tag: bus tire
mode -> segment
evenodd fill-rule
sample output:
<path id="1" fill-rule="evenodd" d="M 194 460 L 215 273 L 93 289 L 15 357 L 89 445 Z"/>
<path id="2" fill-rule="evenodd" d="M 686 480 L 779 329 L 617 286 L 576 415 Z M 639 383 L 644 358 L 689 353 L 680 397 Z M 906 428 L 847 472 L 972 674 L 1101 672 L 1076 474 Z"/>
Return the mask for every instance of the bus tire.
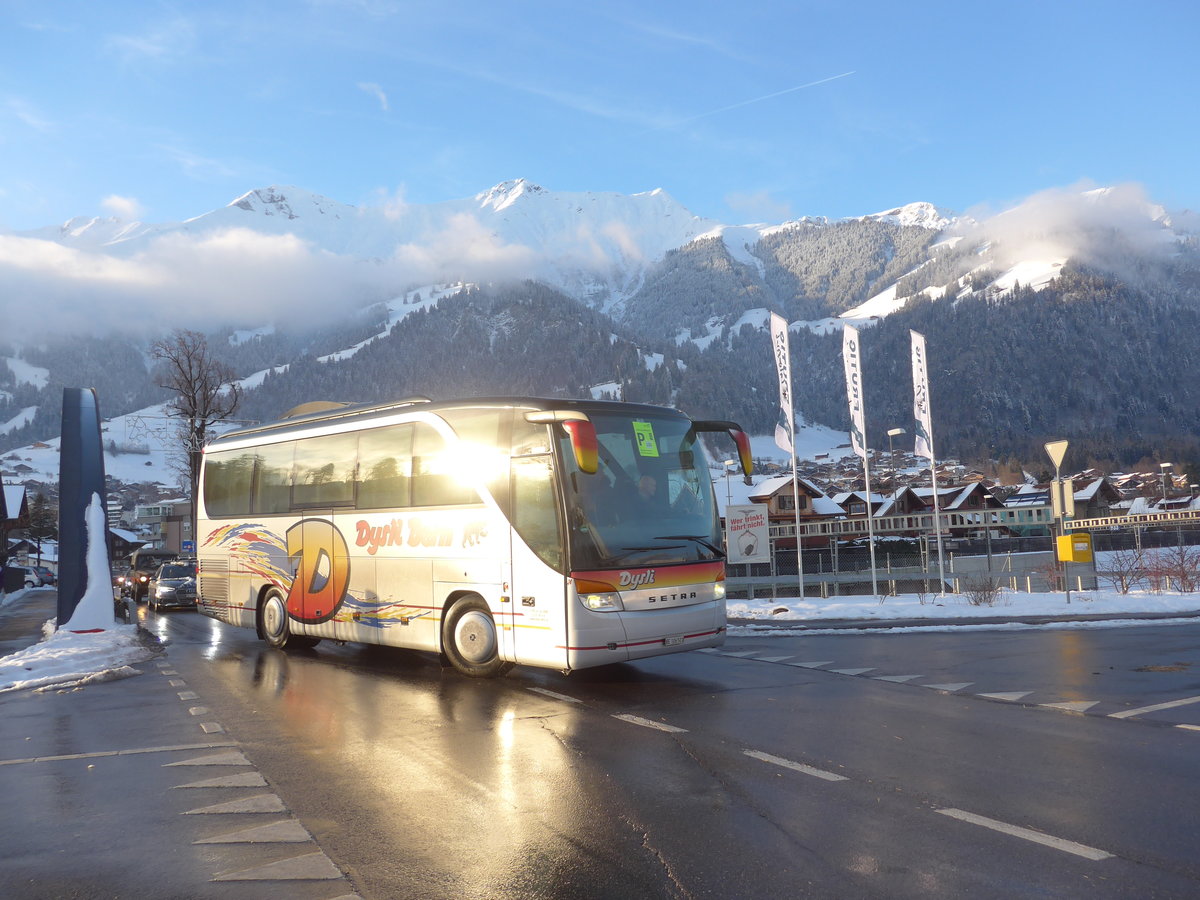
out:
<path id="1" fill-rule="evenodd" d="M 502 660 L 499 655 L 499 634 L 491 613 L 482 597 L 472 594 L 460 598 L 453 603 L 444 619 L 442 636 L 444 653 L 455 669 L 470 677 L 496 677 L 504 674 L 513 668 L 513 664 Z"/>
<path id="2" fill-rule="evenodd" d="M 290 621 L 284 595 L 277 589 L 271 589 L 264 598 L 259 608 L 259 622 L 261 634 L 268 644 L 277 649 L 304 649 L 314 647 L 319 643 L 319 639 L 303 636 L 293 635 L 290 630 Z"/>

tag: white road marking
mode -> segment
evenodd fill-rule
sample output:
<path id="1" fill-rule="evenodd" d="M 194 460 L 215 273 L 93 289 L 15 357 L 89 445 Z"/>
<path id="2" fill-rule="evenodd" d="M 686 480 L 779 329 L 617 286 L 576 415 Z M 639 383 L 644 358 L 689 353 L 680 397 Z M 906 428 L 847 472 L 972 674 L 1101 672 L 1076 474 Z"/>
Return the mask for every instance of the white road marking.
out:
<path id="1" fill-rule="evenodd" d="M 802 662 L 788 663 L 788 665 L 807 668 L 818 668 L 827 665 L 832 664 L 833 661 L 813 661 L 811 662 Z"/>
<path id="2" fill-rule="evenodd" d="M 759 661 L 774 663 L 778 663 L 782 662 L 791 658 L 790 656 L 776 656 L 772 657 L 760 657 Z"/>
<path id="3" fill-rule="evenodd" d="M 976 696 L 992 699 L 996 699 L 1005 701 L 1016 702 L 1032 693 L 1032 691 L 1027 691 L 1023 692 L 982 693 Z"/>
<path id="4" fill-rule="evenodd" d="M 546 689 L 538 687 L 529 687 L 528 689 L 533 692 L 556 699 L 568 702 L 576 703 L 580 702 L 578 699 Z"/>
<path id="5" fill-rule="evenodd" d="M 210 714 L 210 709 L 206 707 L 192 707 L 188 709 L 189 715 L 196 716 L 202 716 Z"/>
<path id="6" fill-rule="evenodd" d="M 1200 697 L 1193 697 L 1174 701 L 1166 702 L 1149 706 L 1128 710 L 1110 714 L 1110 717 L 1117 718 L 1125 718 L 1137 716 L 1143 714 L 1192 704 L 1196 703 L 1200 703 Z"/>
<path id="7" fill-rule="evenodd" d="M 282 860 L 258 867 L 216 876 L 211 880 L 216 882 L 233 881 L 298 880 L 333 880 L 343 878 L 342 873 L 323 852 L 318 851 L 295 858 Z"/>
<path id="8" fill-rule="evenodd" d="M 873 676 L 873 680 L 878 680 L 896 683 L 903 683 L 914 679 L 924 677 L 921 675 L 899 675 L 897 676 Z"/>
<path id="9" fill-rule="evenodd" d="M 1065 711 L 1082 713 L 1096 705 L 1100 701 L 1070 701 L 1066 702 L 1039 704 L 1043 707 L 1063 710 Z"/>
<path id="10" fill-rule="evenodd" d="M 258 843 L 291 843 L 306 842 L 312 840 L 311 836 L 301 824 L 294 820 L 282 820 L 276 822 L 224 834 L 194 841 L 193 844 Z"/>
<path id="11" fill-rule="evenodd" d="M 615 714 L 615 718 L 634 724 L 667 732 L 676 733 L 686 733 L 687 729 L 684 729 L 629 714 Z"/>
<path id="12" fill-rule="evenodd" d="M 7 765 L 109 757 L 190 750 L 200 750 L 234 746 L 231 742 L 220 742 L 130 749 L 27 758 L 0 760 L 0 766 Z"/>
<path id="13" fill-rule="evenodd" d="M 1196 725 L 1184 724 L 1175 725 L 1177 728 L 1196 731 L 1200 731 L 1200 726 Z"/>
<path id="14" fill-rule="evenodd" d="M 201 808 L 185 811 L 184 815 L 277 813 L 287 811 L 281 799 L 275 794 L 262 794 L 251 797 L 244 798 Z"/>
<path id="15" fill-rule="evenodd" d="M 233 750 L 228 752 L 164 764 L 164 767 L 193 766 L 250 766 L 251 764 L 245 756 L 238 750 Z"/>
<path id="16" fill-rule="evenodd" d="M 224 729 L 219 723 L 211 722 L 201 723 L 201 728 L 206 734 L 220 733 L 224 733 Z"/>
<path id="17" fill-rule="evenodd" d="M 854 676 L 860 675 L 870 671 L 874 671 L 876 667 L 867 667 L 865 668 L 853 668 L 833 670 L 827 670 L 834 673 L 839 674 Z"/>
<path id="18" fill-rule="evenodd" d="M 181 785 L 176 785 L 173 789 L 210 788 L 259 788 L 267 786 L 266 780 L 257 772 L 247 772 L 229 775 Z"/>
<path id="19" fill-rule="evenodd" d="M 194 700 L 198 699 L 198 694 L 192 691 L 185 691 L 181 692 L 179 691 L 177 695 L 180 700 Z"/>
<path id="20" fill-rule="evenodd" d="M 170 686 L 175 687 L 185 687 L 187 683 L 184 679 L 173 678 L 168 681 Z"/>
<path id="21" fill-rule="evenodd" d="M 748 750 L 743 750 L 744 754 L 756 759 L 793 770 L 825 780 L 834 782 L 848 780 L 846 777 L 789 760 L 758 751 Z"/>
<path id="22" fill-rule="evenodd" d="M 758 651 L 753 650 L 749 651 L 722 652 L 722 655 L 728 657 L 733 657 L 742 658 L 755 655 Z"/>
<path id="23" fill-rule="evenodd" d="M 955 692 L 971 685 L 974 683 L 948 683 L 944 684 L 925 684 L 920 686 L 931 689 L 948 692 Z"/>
<path id="24" fill-rule="evenodd" d="M 1055 837 L 1036 831 L 953 808 L 936 810 L 939 813 L 963 821 L 1079 856 L 1096 861 L 1112 858 L 1113 854 L 1075 842 Z"/>

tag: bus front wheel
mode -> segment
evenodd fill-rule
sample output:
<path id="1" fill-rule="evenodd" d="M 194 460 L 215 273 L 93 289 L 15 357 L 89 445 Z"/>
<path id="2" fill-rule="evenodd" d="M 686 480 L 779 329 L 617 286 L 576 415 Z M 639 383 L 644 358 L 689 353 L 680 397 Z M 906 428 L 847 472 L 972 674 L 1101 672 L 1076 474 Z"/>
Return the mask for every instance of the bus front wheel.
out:
<path id="1" fill-rule="evenodd" d="M 314 647 L 320 640 L 316 638 L 294 635 L 290 632 L 290 623 L 284 594 L 273 588 L 265 597 L 260 609 L 260 629 L 263 637 L 269 645 L 278 649 L 304 649 Z"/>
<path id="2" fill-rule="evenodd" d="M 445 654 L 453 666 L 463 674 L 473 677 L 496 677 L 504 674 L 513 668 L 513 664 L 502 660 L 499 655 L 499 636 L 495 622 L 484 600 L 479 595 L 467 595 L 454 602 L 443 622 L 443 646 Z"/>

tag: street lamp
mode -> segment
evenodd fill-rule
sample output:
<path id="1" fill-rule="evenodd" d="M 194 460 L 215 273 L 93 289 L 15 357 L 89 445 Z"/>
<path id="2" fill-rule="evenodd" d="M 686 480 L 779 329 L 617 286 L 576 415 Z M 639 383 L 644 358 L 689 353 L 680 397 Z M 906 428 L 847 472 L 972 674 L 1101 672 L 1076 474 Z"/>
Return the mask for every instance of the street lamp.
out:
<path id="1" fill-rule="evenodd" d="M 725 460 L 722 464 L 724 468 L 727 491 L 727 508 L 731 503 L 731 489 L 729 477 L 730 473 L 732 467 L 738 464 L 736 460 Z"/>
<path id="2" fill-rule="evenodd" d="M 1162 484 L 1162 499 L 1165 504 L 1167 497 L 1167 483 L 1168 471 L 1173 467 L 1173 463 L 1169 462 L 1163 462 L 1159 464 L 1161 470 Z"/>
<path id="3" fill-rule="evenodd" d="M 893 444 L 893 438 L 906 434 L 906 430 L 899 427 L 888 429 L 887 434 L 889 446 L 889 461 L 892 469 L 893 491 L 893 501 L 897 492 L 897 470 L 895 464 Z"/>

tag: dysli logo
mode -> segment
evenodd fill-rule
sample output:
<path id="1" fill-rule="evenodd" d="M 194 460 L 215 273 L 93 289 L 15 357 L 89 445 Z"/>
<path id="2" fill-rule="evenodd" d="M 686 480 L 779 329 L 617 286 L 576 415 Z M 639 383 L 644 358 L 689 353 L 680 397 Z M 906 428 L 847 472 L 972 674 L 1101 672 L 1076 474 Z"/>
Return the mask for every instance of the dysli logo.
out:
<path id="1" fill-rule="evenodd" d="M 619 583 L 622 588 L 636 589 L 645 585 L 653 585 L 655 578 L 655 570 L 649 569 L 635 573 L 627 571 L 621 571 L 619 574 Z"/>

